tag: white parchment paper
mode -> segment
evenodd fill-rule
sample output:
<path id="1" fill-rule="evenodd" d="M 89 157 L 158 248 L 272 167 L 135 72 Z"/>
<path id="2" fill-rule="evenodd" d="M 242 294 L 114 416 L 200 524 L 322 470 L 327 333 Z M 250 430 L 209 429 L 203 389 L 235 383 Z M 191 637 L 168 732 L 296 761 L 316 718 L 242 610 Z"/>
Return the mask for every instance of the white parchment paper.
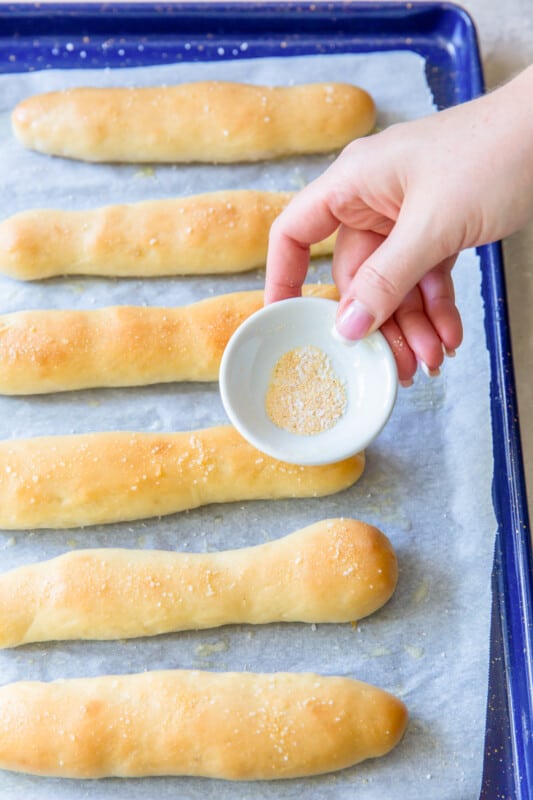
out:
<path id="1" fill-rule="evenodd" d="M 405 738 L 391 755 L 330 776 L 276 783 L 238 784 L 183 778 L 79 782 L 0 773 L 0 798 L 148 798 L 297 798 L 430 798 L 434 800 L 470 800 L 478 796 L 481 776 L 488 663 L 491 553 L 496 525 L 491 504 L 492 468 L 488 360 L 484 340 L 479 265 L 474 253 L 462 254 L 455 272 L 458 300 L 465 322 L 465 341 L 456 358 L 448 360 L 439 379 L 419 378 L 413 388 L 401 392 L 389 425 L 368 451 L 366 473 L 352 489 L 329 498 L 212 506 L 164 519 L 96 527 L 80 531 L 0 532 L 1 570 L 56 555 L 70 548 L 116 546 L 207 551 L 260 543 L 329 516 L 352 516 L 380 526 L 392 540 L 400 561 L 400 581 L 394 597 L 384 609 L 357 625 L 300 625 L 238 626 L 122 642 L 75 642 L 28 646 L 0 653 L 0 682 L 132 672 L 163 668 L 199 668 L 215 670 L 300 670 L 352 676 L 381 686 L 404 698 L 412 716 Z M 152 67 L 133 70 L 53 71 L 0 77 L 0 217 L 33 207 L 85 208 L 110 203 L 172 196 L 228 187 L 278 189 L 298 189 L 328 165 L 330 158 L 296 158 L 273 164 L 228 166 L 108 166 L 65 161 L 24 151 L 10 134 L 9 113 L 15 104 L 30 93 L 77 85 L 140 85 L 209 78 L 241 79 L 262 84 L 347 79 L 371 91 L 379 109 L 379 127 L 432 112 L 434 108 L 425 78 L 423 61 L 412 52 L 387 54 L 316 56 Z M 226 421 L 215 383 L 92 391 L 28 398 L 0 398 L 0 438 L 118 429 L 169 430 L 191 429 Z M 0 278 L 0 312 L 28 308 L 87 308 L 124 303 L 163 305 L 187 303 L 210 294 L 262 286 L 264 274 L 257 271 L 243 276 L 143 280 L 58 279 L 28 285 Z M 330 280 L 327 260 L 313 264 L 308 280 Z"/>

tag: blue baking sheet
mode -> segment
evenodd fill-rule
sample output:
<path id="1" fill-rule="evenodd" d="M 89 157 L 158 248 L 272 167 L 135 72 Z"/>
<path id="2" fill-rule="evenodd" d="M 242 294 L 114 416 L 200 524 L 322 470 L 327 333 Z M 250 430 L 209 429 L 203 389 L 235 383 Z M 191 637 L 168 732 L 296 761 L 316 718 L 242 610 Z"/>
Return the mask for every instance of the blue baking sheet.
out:
<path id="1" fill-rule="evenodd" d="M 427 79 L 439 109 L 471 99 L 483 92 L 483 79 L 475 26 L 464 10 L 451 4 L 426 3 L 342 3 L 178 4 L 121 4 L 60 4 L 0 4 L 0 71 L 4 73 L 48 69 L 129 67 L 194 60 L 230 59 L 391 50 L 413 50 L 425 58 Z M 486 800 L 528 800 L 533 797 L 533 743 L 531 737 L 533 714 L 532 558 L 501 250 L 498 243 L 479 248 L 482 271 L 482 291 L 486 310 L 485 327 L 490 356 L 494 468 L 493 499 L 498 523 L 493 570 L 493 597 L 485 753 L 481 799 Z"/>

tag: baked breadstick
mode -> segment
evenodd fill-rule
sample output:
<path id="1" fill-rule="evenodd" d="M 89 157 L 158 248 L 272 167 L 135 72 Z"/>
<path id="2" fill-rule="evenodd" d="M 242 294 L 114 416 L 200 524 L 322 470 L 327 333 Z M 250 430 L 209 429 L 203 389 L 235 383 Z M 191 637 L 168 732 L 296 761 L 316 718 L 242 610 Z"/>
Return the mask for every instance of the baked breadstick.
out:
<path id="1" fill-rule="evenodd" d="M 0 529 L 68 528 L 162 516 L 208 504 L 247 500 L 321 496 L 337 492 L 350 486 L 360 477 L 364 466 L 364 453 L 331 465 L 303 467 L 278 461 L 261 453 L 249 444 L 229 425 L 169 434 L 126 432 L 122 431 L 1 441 L 0 446 Z"/>
<path id="2" fill-rule="evenodd" d="M 171 670 L 134 674 L 60 680 L 49 683 L 24 681 L 0 687 L 0 768 L 36 774 L 70 778 L 137 777 L 161 775 L 189 775 L 232 780 L 269 780 L 307 776 L 338 770 L 389 752 L 400 740 L 407 725 L 407 711 L 401 700 L 374 686 L 344 677 L 326 677 L 309 673 L 213 673 L 197 671 Z"/>
<path id="3" fill-rule="evenodd" d="M 36 394 L 96 387 L 130 386 L 177 381 L 217 381 L 221 357 L 229 338 L 242 322 L 263 305 L 263 292 L 258 290 L 232 293 L 203 300 L 185 307 L 162 308 L 121 306 L 92 310 L 37 310 L 17 312 L 0 316 L 0 394 Z M 303 288 L 304 295 L 338 299 L 337 291 L 333 285 L 310 285 Z"/>
<path id="4" fill-rule="evenodd" d="M 340 149 L 354 138 L 367 134 L 375 124 L 375 108 L 371 97 L 362 89 L 346 83 L 318 83 L 287 87 L 269 87 L 218 81 L 203 81 L 172 86 L 141 88 L 77 88 L 31 96 L 16 106 L 12 114 L 13 132 L 25 146 L 44 153 L 89 161 L 116 162 L 230 162 L 254 161 L 290 155 L 328 152 Z"/>
<path id="5" fill-rule="evenodd" d="M 73 551 L 48 561 L 21 567 L 0 576 L 0 647 L 12 647 L 31 642 L 67 639 L 118 639 L 156 635 L 173 631 L 216 627 L 227 624 L 285 622 L 339 623 L 357 620 L 374 612 L 389 600 L 397 583 L 397 561 L 389 540 L 375 528 L 352 519 L 333 519 L 316 523 L 281 539 L 253 547 L 207 554 L 119 549 L 102 549 Z"/>
<path id="6" fill-rule="evenodd" d="M 237 273 L 265 266 L 270 226 L 292 197 L 290 192 L 266 192 L 249 190 L 215 192 L 180 198 L 110 206 L 90 210 L 74 211 L 43 209 L 24 211 L 0 222 L 0 271 L 14 279 L 32 280 L 67 274 L 137 277 L 217 273 Z M 311 247 L 312 256 L 328 254 L 333 251 L 334 235 Z"/>

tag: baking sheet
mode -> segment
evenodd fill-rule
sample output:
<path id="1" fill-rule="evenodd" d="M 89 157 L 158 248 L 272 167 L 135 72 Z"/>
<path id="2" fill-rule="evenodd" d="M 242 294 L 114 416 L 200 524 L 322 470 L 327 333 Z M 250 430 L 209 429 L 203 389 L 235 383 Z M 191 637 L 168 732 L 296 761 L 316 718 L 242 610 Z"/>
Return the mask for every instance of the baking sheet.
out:
<path id="1" fill-rule="evenodd" d="M 396 595 L 384 609 L 357 625 L 302 625 L 238 626 L 124 642 L 76 642 L 29 646 L 0 653 L 1 683 L 22 679 L 46 679 L 174 667 L 222 670 L 299 670 L 348 675 L 382 686 L 404 698 L 412 716 L 405 739 L 389 756 L 330 776 L 271 784 L 234 784 L 196 779 L 163 778 L 132 781 L 75 782 L 0 773 L 0 797 L 146 797 L 240 797 L 353 797 L 356 788 L 364 798 L 427 796 L 457 800 L 478 796 L 481 777 L 489 641 L 490 579 L 495 522 L 491 499 L 492 464 L 488 359 L 484 338 L 479 266 L 475 254 L 463 253 L 455 270 L 458 303 L 465 321 L 465 343 L 437 380 L 418 379 L 414 388 L 401 392 L 390 423 L 368 451 L 365 475 L 351 490 L 329 498 L 211 506 L 164 519 L 97 527 L 80 531 L 0 533 L 1 569 L 59 554 L 69 548 L 93 546 L 154 547 L 202 552 L 259 543 L 329 516 L 353 516 L 377 525 L 387 533 L 399 554 L 400 578 Z M 220 166 L 107 166 L 63 161 L 24 151 L 10 135 L 9 114 L 16 102 L 34 92 L 76 85 L 136 85 L 210 78 L 241 79 L 261 84 L 348 79 L 367 88 L 377 100 L 380 127 L 434 110 L 425 79 L 423 60 L 412 53 L 379 53 L 367 55 L 306 56 L 278 59 L 186 64 L 130 70 L 72 71 L 0 76 L 0 217 L 36 206 L 78 208 L 231 187 L 277 189 L 298 189 L 330 163 L 330 157 L 290 159 L 276 164 Z M 158 430 L 190 429 L 226 421 L 215 384 L 84 391 L 56 396 L 0 399 L 0 434 L 2 438 L 115 429 Z M 91 308 L 117 303 L 180 304 L 221 292 L 262 287 L 264 274 L 256 272 L 241 276 L 140 280 L 58 279 L 29 285 L 0 280 L 0 311 L 55 307 Z M 330 280 L 327 260 L 314 263 L 308 280 Z"/>

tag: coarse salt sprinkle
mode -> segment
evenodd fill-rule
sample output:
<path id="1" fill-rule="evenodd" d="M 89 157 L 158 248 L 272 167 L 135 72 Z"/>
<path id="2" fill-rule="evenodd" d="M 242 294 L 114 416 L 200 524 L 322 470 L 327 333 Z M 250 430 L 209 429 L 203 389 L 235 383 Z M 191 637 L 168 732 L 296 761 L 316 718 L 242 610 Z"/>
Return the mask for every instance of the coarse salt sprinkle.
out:
<path id="1" fill-rule="evenodd" d="M 336 374 L 329 358 L 325 352 L 311 345 L 292 349 L 280 357 L 273 369 L 266 395 L 265 405 L 268 416 L 277 427 L 298 435 L 314 435 L 334 427 L 345 412 L 347 400 L 344 384 Z"/>

